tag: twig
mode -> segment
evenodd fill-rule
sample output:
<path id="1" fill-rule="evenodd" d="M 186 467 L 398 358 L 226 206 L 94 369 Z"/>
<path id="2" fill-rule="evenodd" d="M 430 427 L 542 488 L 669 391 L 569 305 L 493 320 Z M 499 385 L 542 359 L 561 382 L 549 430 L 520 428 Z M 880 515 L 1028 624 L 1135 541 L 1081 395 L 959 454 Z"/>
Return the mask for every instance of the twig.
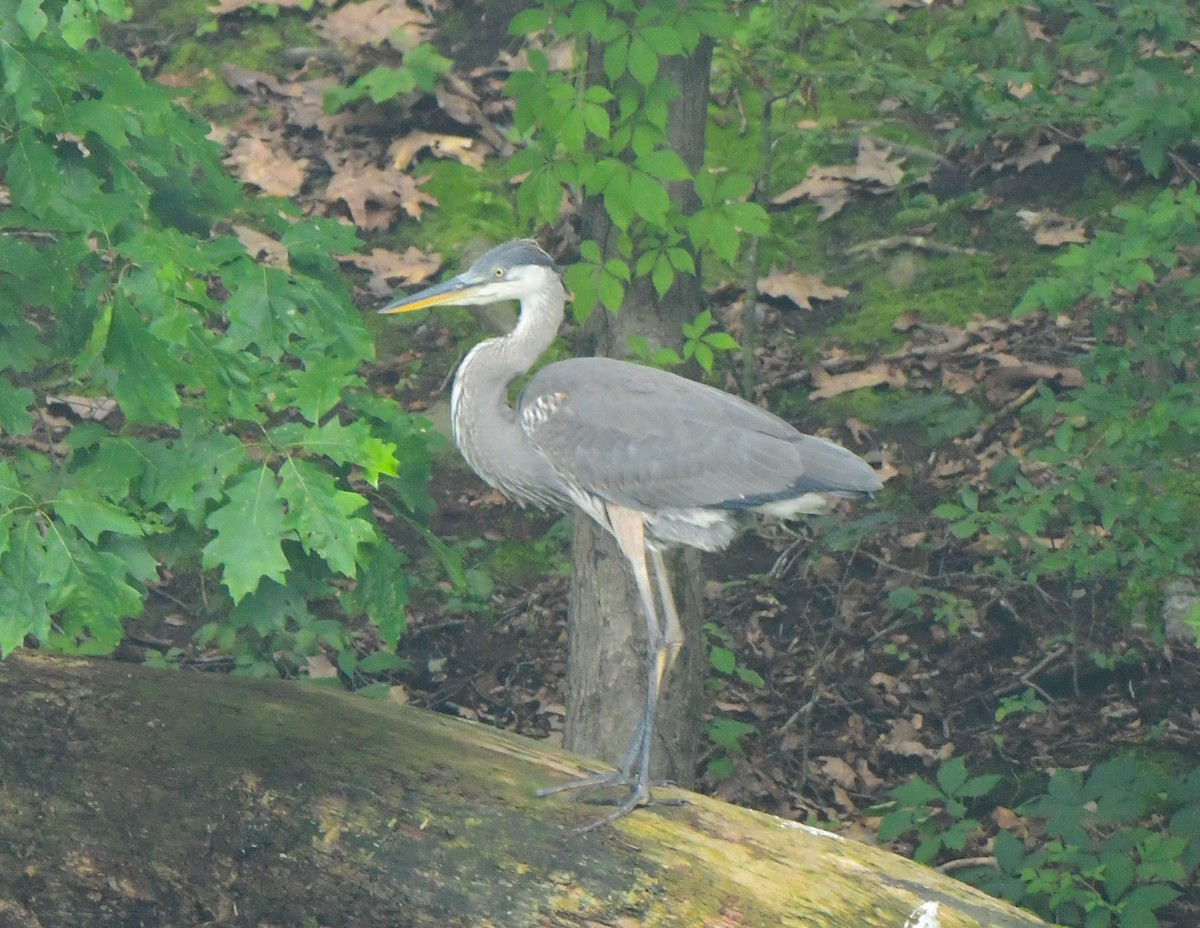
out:
<path id="1" fill-rule="evenodd" d="M 998 861 L 995 856 L 989 855 L 985 856 L 962 858 L 948 861 L 934 868 L 938 873 L 949 873 L 961 869 L 977 866 L 998 866 Z"/>

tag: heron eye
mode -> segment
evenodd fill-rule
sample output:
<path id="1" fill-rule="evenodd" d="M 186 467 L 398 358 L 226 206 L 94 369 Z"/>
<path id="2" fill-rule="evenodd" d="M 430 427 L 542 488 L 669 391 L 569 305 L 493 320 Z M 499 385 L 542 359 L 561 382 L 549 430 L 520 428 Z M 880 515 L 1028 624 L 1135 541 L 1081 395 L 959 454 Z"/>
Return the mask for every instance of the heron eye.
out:
<path id="1" fill-rule="evenodd" d="M 494 275 L 499 278 L 505 277 L 505 270 L 502 268 L 496 268 L 494 271 Z"/>

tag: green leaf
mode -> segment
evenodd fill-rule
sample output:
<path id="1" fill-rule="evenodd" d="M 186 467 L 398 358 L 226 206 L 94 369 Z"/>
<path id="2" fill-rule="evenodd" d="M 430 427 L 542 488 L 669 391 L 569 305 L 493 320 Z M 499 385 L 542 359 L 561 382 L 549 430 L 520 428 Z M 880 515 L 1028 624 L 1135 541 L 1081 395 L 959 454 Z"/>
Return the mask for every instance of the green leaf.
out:
<path id="1" fill-rule="evenodd" d="M 913 817 L 911 811 L 907 809 L 900 809 L 883 816 L 878 827 L 877 836 L 882 841 L 891 841 L 910 830 L 913 826 Z"/>
<path id="2" fill-rule="evenodd" d="M 963 759 L 958 756 L 947 761 L 940 766 L 936 774 L 937 782 L 946 796 L 956 796 L 967 778 L 967 773 Z"/>
<path id="3" fill-rule="evenodd" d="M 675 280 L 675 271 L 669 261 L 661 258 L 655 261 L 651 277 L 652 283 L 658 295 L 662 297 L 669 291 Z"/>
<path id="4" fill-rule="evenodd" d="M 145 534 L 142 525 L 121 508 L 95 496 L 88 495 L 85 488 L 68 488 L 60 492 L 53 502 L 57 514 L 65 523 L 72 526 L 93 545 L 97 544 L 102 533 L 106 532 L 137 537 Z"/>
<path id="5" fill-rule="evenodd" d="M 711 722 L 707 731 L 707 735 L 712 742 L 732 754 L 743 754 L 743 749 L 741 743 L 741 739 L 757 733 L 758 729 L 754 725 L 727 718 L 719 718 Z"/>
<path id="6" fill-rule="evenodd" d="M 296 407 L 307 420 L 315 424 L 339 402 L 343 390 L 361 385 L 361 379 L 353 375 L 358 365 L 357 359 L 338 357 L 323 357 L 307 361 L 303 370 L 292 373 L 294 388 L 284 400 Z"/>
<path id="7" fill-rule="evenodd" d="M 248 455 L 242 443 L 233 436 L 211 431 L 204 425 L 187 417 L 180 437 L 138 443 L 136 447 L 145 464 L 139 490 L 147 504 L 185 513 L 194 525 L 199 525 L 207 503 L 222 496 L 225 483 L 246 466 Z"/>
<path id="8" fill-rule="evenodd" d="M 508 35 L 527 35 L 542 31 L 548 27 L 550 22 L 549 12 L 544 8 L 536 7 L 520 11 L 514 16 L 508 27 Z"/>
<path id="9" fill-rule="evenodd" d="M 27 38 L 32 41 L 37 40 L 48 24 L 48 18 L 42 8 L 44 0 L 20 0 L 15 19 L 25 33 Z"/>
<path id="10" fill-rule="evenodd" d="M 703 335 L 703 339 L 709 346 L 715 350 L 724 351 L 737 351 L 740 347 L 739 343 L 730 335 L 724 332 L 714 332 Z"/>
<path id="11" fill-rule="evenodd" d="M 655 80 L 658 73 L 658 56 L 642 36 L 634 35 L 630 43 L 627 66 L 630 73 L 637 82 L 648 88 Z"/>
<path id="12" fill-rule="evenodd" d="M 605 75 L 610 83 L 614 83 L 625 73 L 629 57 L 630 43 L 628 35 L 624 34 L 605 44 L 602 59 L 602 64 Z"/>
<path id="13" fill-rule="evenodd" d="M 596 281 L 596 293 L 599 300 L 606 308 L 615 313 L 619 311 L 624 298 L 625 289 L 621 281 L 612 275 L 604 274 Z"/>
<path id="14" fill-rule="evenodd" d="M 22 436 L 31 434 L 33 427 L 30 409 L 35 400 L 34 392 L 25 387 L 14 387 L 7 378 L 0 376 L 0 431 L 13 436 Z"/>
<path id="15" fill-rule="evenodd" d="M 715 646 L 710 649 L 709 657 L 711 665 L 719 672 L 723 674 L 731 674 L 736 666 L 736 658 L 734 654 L 729 648 Z"/>
<path id="16" fill-rule="evenodd" d="M 665 185 L 651 176 L 639 170 L 633 170 L 630 175 L 630 191 L 635 212 L 649 223 L 656 227 L 666 226 L 666 215 L 671 206 L 668 192 Z"/>
<path id="17" fill-rule="evenodd" d="M 591 134 L 601 139 L 608 139 L 611 131 L 610 120 L 607 109 L 602 105 L 590 103 L 584 103 L 582 109 L 584 125 Z"/>
<path id="18" fill-rule="evenodd" d="M 678 181 L 690 179 L 691 174 L 683 160 L 675 151 L 668 149 L 659 149 L 638 157 L 636 161 L 636 167 L 661 181 Z"/>
<path id="19" fill-rule="evenodd" d="M 145 320 L 118 294 L 114 298 L 112 326 L 104 354 L 106 378 L 111 381 L 114 394 L 125 416 L 133 422 L 177 424 L 181 402 L 176 386 L 192 379 L 187 367 L 177 356 L 172 356 L 164 343 L 150 333 Z"/>
<path id="20" fill-rule="evenodd" d="M 373 526 L 365 520 L 351 516 L 367 505 L 367 500 L 359 494 L 339 489 L 331 476 L 308 462 L 291 456 L 281 468 L 281 493 L 289 509 L 282 525 L 284 531 L 294 532 L 307 552 L 318 555 L 327 562 L 332 570 L 352 577 L 357 573 L 358 546 L 378 540 Z"/>
<path id="21" fill-rule="evenodd" d="M 668 26 L 650 26 L 639 30 L 638 35 L 644 39 L 651 49 L 660 56 L 676 56 L 684 54 L 684 47 L 678 29 Z"/>
<path id="22" fill-rule="evenodd" d="M 400 637 L 407 631 L 405 609 L 409 600 L 409 589 L 405 571 L 406 562 L 402 553 L 391 544 L 380 544 L 369 548 L 365 564 L 360 569 L 358 582 L 341 596 L 342 605 L 350 615 L 365 614 L 377 628 L 386 647 L 394 649 Z M 454 561 L 454 565 L 461 574 L 461 562 Z M 443 553 L 449 552 L 448 548 L 442 548 Z"/>
<path id="23" fill-rule="evenodd" d="M 68 529 L 47 534 L 46 556 L 41 578 L 54 590 L 47 607 L 57 615 L 57 629 L 46 638 L 46 643 L 55 649 L 72 653 L 91 654 L 108 654 L 120 643 L 123 633 L 122 619 L 141 614 L 144 593 L 130 584 L 125 560 L 116 554 L 96 548 Z"/>
<path id="24" fill-rule="evenodd" d="M 912 807 L 922 807 L 936 801 L 941 801 L 943 794 L 921 777 L 913 777 L 888 792 L 891 797 L 904 805 Z"/>
<path id="25" fill-rule="evenodd" d="M 570 20 L 570 28 L 575 34 L 596 33 L 602 29 L 607 21 L 608 15 L 606 7 L 602 0 L 576 0 L 572 5 Z"/>
<path id="26" fill-rule="evenodd" d="M 344 425 L 336 418 L 320 426 L 306 427 L 288 423 L 271 431 L 272 441 L 279 447 L 302 447 L 310 453 L 323 455 L 340 464 L 352 464 L 363 468 L 365 478 L 371 486 L 377 486 L 381 474 L 395 476 L 398 470 L 397 445 L 383 440 L 374 435 L 369 424 L 360 420 Z"/>
<path id="27" fill-rule="evenodd" d="M 1180 891 L 1170 886 L 1162 884 L 1150 884 L 1136 887 L 1122 898 L 1120 907 L 1123 913 L 1131 914 L 1136 911 L 1148 913 L 1170 903 L 1180 897 Z"/>
<path id="28" fill-rule="evenodd" d="M 0 520 L 0 529 L 4 534 L 0 541 L 0 607 L 0 658 L 22 646 L 27 634 L 43 640 L 49 635 L 51 618 L 47 603 L 52 588 L 41 579 L 45 553 L 39 525 L 40 519 L 32 514 L 26 514 L 9 525 Z"/>
<path id="29" fill-rule="evenodd" d="M 283 502 L 279 494 L 275 474 L 264 465 L 245 474 L 227 489 L 227 502 L 208 517 L 205 523 L 216 535 L 203 549 L 202 565 L 206 569 L 221 568 L 222 580 L 236 604 L 257 588 L 261 579 L 265 577 L 283 584 L 290 565 L 282 550 L 281 541 L 285 536 Z"/>

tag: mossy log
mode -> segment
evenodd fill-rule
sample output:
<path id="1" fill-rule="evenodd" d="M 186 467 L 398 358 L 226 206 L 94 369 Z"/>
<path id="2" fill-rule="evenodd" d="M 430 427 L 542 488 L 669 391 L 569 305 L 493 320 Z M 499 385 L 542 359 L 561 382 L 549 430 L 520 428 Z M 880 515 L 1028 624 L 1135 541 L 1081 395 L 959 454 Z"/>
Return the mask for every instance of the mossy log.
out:
<path id="1" fill-rule="evenodd" d="M 561 797 L 535 799 L 533 788 L 579 774 L 579 760 L 543 745 L 471 723 L 305 685 L 156 671 L 136 666 L 18 654 L 0 664 L 0 927 L 181 926 L 439 926 L 778 926 L 902 928 L 1029 928 L 1043 923 L 979 892 L 885 851 L 694 795 L 684 804 L 639 809 L 612 826 L 574 837 L 569 831 L 602 813 L 596 806 Z"/>

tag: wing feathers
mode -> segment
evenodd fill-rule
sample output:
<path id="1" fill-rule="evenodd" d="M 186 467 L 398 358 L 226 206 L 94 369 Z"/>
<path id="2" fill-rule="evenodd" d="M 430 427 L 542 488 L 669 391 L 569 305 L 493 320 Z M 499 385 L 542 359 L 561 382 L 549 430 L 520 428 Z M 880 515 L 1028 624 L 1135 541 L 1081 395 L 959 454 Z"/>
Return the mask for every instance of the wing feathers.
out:
<path id="1" fill-rule="evenodd" d="M 740 509 L 814 492 L 848 495 L 869 494 L 880 487 L 870 467 L 849 451 L 823 439 L 804 435 L 781 419 L 737 397 L 661 371 L 603 358 L 582 358 L 549 365 L 531 379 L 520 399 L 520 420 L 530 440 L 562 477 L 585 491 L 618 504 L 644 510 L 702 508 Z M 553 395 L 553 412 L 545 400 Z"/>

